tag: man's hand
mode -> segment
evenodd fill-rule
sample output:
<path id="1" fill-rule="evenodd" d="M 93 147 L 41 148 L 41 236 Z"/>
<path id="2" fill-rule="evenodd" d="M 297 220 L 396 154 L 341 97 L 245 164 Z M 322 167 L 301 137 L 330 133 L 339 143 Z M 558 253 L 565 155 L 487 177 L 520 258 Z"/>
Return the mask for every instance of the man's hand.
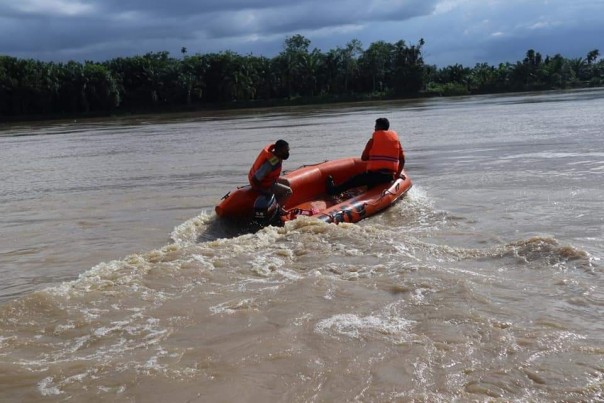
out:
<path id="1" fill-rule="evenodd" d="M 251 181 L 252 188 L 262 194 L 268 196 L 272 195 L 272 189 L 263 187 L 262 186 L 261 184 L 254 176 Z"/>
<path id="2" fill-rule="evenodd" d="M 260 181 L 259 182 L 254 175 L 251 180 L 252 188 L 253 186 L 256 190 L 260 190 L 262 187 Z"/>

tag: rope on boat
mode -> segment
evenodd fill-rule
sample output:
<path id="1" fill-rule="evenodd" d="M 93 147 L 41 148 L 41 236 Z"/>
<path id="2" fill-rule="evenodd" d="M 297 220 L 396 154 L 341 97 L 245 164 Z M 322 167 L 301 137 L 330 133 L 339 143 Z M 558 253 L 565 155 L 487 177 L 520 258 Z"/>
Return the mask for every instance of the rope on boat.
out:
<path id="1" fill-rule="evenodd" d="M 317 166 L 324 163 L 328 162 L 330 160 L 325 160 L 325 161 L 312 164 L 306 164 L 299 166 L 299 167 L 292 170 L 284 170 L 283 173 L 285 175 L 289 174 L 291 172 L 295 171 L 299 169 L 308 167 Z"/>

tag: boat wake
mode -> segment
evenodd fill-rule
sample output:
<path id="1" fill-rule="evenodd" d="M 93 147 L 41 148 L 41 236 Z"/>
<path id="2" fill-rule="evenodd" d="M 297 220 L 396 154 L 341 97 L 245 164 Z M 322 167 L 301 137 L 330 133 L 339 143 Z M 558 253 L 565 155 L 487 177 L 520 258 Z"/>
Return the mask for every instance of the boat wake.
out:
<path id="1" fill-rule="evenodd" d="M 416 187 L 408 196 L 380 214 L 356 224 L 329 224 L 310 217 L 301 217 L 280 227 L 268 227 L 245 235 L 225 226 L 207 210 L 176 227 L 171 234 L 171 243 L 162 248 L 97 265 L 75 279 L 7 303 L 0 308 L 0 357 L 4 357 L 6 373 L 28 373 L 39 395 L 75 399 L 133 396 L 142 388 L 159 383 L 167 392 L 186 384 L 194 391 L 210 388 L 224 378 L 207 375 L 242 367 L 259 377 L 258 365 L 269 368 L 295 360 L 303 369 L 306 362 L 323 362 L 328 372 L 337 372 L 340 351 L 380 351 L 398 354 L 397 363 L 410 353 L 427 368 L 422 374 L 409 373 L 422 389 L 429 392 L 444 362 L 475 360 L 484 368 L 493 348 L 482 349 L 474 337 L 493 333 L 503 349 L 516 349 L 516 354 L 492 357 L 493 368 L 530 366 L 527 361 L 543 352 L 538 342 L 532 343 L 535 334 L 549 337 L 555 327 L 561 339 L 570 335 L 588 348 L 599 348 L 588 338 L 565 330 L 569 327 L 547 311 L 527 318 L 526 294 L 545 308 L 550 307 L 553 293 L 559 306 L 573 315 L 603 303 L 590 278 L 598 272 L 597 260 L 581 249 L 544 236 L 505 242 L 493 239 L 486 242 L 471 227 L 471 220 L 435 210 L 426 194 Z M 474 363 L 465 361 L 457 375 L 470 384 L 475 377 L 464 370 Z M 455 246 L 460 235 L 469 240 L 480 247 Z M 368 355 L 366 363 L 379 372 L 381 362 Z M 564 350 L 551 350 L 549 355 L 564 360 Z M 0 385 L 10 381 L 0 374 Z M 291 358 L 274 361 L 281 354 Z M 88 391 L 81 388 L 82 381 L 89 385 Z M 435 350 L 442 358 L 430 358 Z"/>

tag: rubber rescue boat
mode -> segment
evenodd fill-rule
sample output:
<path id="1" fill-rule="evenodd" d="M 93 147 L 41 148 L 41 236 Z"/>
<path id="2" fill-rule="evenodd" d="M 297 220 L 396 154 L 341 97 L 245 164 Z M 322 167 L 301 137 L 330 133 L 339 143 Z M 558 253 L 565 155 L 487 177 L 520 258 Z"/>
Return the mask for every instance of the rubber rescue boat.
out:
<path id="1" fill-rule="evenodd" d="M 248 185 L 240 187 L 226 194 L 215 208 L 215 212 L 219 217 L 239 223 L 252 223 L 260 226 L 271 225 L 281 225 L 300 216 L 310 216 L 329 223 L 356 222 L 382 211 L 404 196 L 413 185 L 405 171 L 391 182 L 371 187 L 363 186 L 351 189 L 335 196 L 327 194 L 327 178 L 331 175 L 336 183 L 341 183 L 353 176 L 366 171 L 367 161 L 352 157 L 328 161 L 312 165 L 306 165 L 286 173 L 283 177 L 289 181 L 293 194 L 284 206 L 278 206 L 273 196 L 265 196 L 254 190 Z"/>

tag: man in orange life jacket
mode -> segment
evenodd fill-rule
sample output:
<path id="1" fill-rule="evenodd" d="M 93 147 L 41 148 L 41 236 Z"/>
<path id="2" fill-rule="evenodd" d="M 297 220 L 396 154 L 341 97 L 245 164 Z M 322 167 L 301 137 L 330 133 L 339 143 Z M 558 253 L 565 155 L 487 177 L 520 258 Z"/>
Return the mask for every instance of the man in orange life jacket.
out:
<path id="1" fill-rule="evenodd" d="M 335 195 L 343 192 L 348 189 L 364 185 L 371 187 L 378 184 L 391 182 L 396 177 L 400 176 L 405 164 L 404 152 L 397 134 L 394 130 L 389 130 L 390 125 L 388 119 L 384 118 L 378 118 L 375 123 L 375 130 L 371 138 L 367 143 L 363 152 L 361 159 L 368 162 L 366 172 L 354 176 L 345 182 L 339 185 L 335 185 L 330 175 L 327 180 L 327 193 L 331 195 Z"/>
<path id="2" fill-rule="evenodd" d="M 248 178 L 252 188 L 263 194 L 270 195 L 274 194 L 279 205 L 283 207 L 293 192 L 287 179 L 280 177 L 282 166 L 282 161 L 289 159 L 289 144 L 284 140 L 279 140 L 274 144 L 267 145 L 260 153 L 249 171 Z"/>

